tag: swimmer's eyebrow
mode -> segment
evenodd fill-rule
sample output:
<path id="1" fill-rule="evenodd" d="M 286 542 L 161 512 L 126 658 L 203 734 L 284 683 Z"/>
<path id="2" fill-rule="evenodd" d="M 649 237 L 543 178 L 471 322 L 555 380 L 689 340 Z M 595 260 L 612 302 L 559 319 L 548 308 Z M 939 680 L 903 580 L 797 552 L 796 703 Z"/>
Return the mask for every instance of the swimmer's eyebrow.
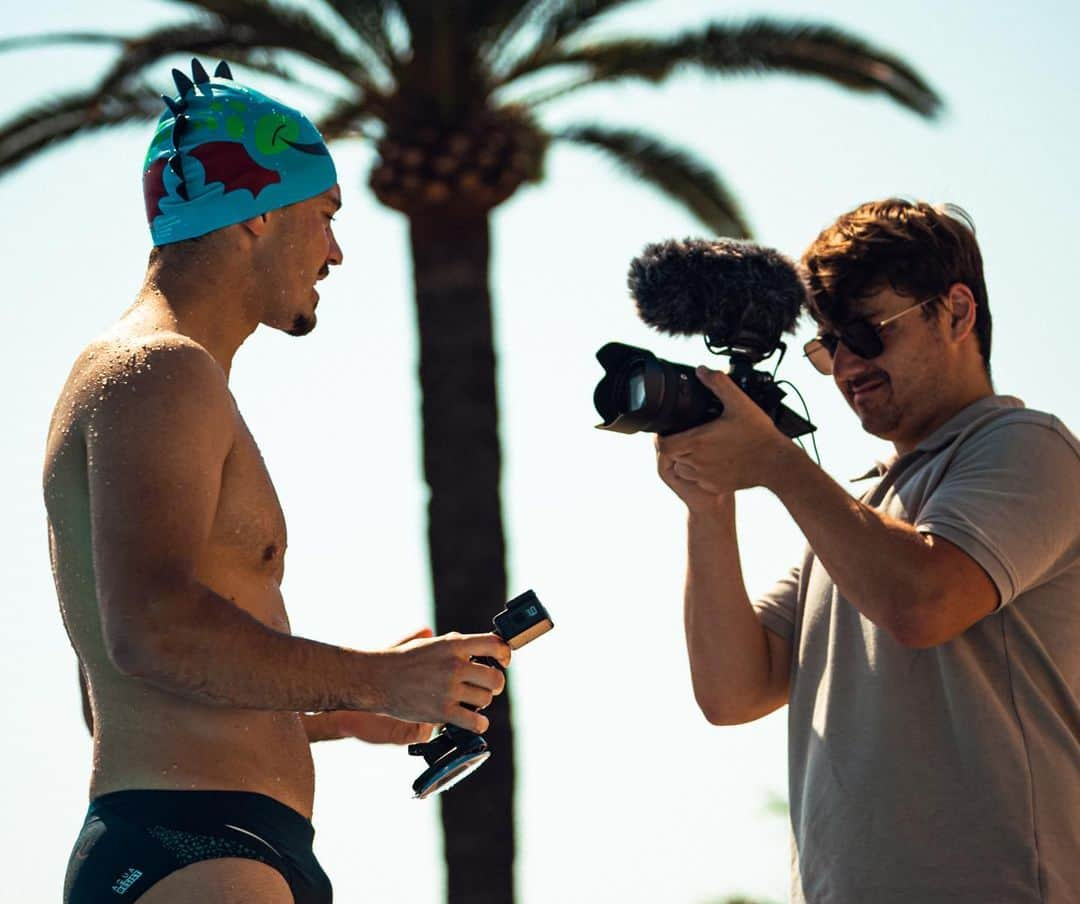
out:
<path id="1" fill-rule="evenodd" d="M 333 208 L 335 211 L 339 210 L 342 206 L 342 201 L 339 197 L 329 196 L 328 195 L 328 199 L 333 206 Z"/>

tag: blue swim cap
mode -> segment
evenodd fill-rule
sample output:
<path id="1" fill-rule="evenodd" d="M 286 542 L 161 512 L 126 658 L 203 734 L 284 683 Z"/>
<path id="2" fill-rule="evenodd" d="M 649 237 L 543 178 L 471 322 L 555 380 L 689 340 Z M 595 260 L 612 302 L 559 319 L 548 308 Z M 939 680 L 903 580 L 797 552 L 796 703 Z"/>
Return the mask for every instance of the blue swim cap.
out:
<path id="1" fill-rule="evenodd" d="M 228 66 L 222 61 L 211 80 L 198 60 L 192 60 L 193 81 L 177 70 L 172 70 L 180 97 L 161 96 L 167 107 L 160 118 L 143 165 L 144 198 L 153 241 L 158 246 L 189 239 L 316 196 L 336 185 L 337 175 L 331 156 L 318 130 L 302 113 L 271 97 L 232 81 Z"/>

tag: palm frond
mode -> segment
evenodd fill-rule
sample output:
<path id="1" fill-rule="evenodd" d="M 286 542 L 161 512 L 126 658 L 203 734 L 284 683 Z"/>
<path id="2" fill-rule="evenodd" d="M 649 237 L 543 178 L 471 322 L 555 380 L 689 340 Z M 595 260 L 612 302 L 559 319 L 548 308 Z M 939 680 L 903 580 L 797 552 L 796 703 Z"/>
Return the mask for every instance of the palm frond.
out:
<path id="1" fill-rule="evenodd" d="M 520 15 L 524 7 L 529 5 L 530 0 L 465 0 L 460 4 L 467 25 L 465 40 L 468 46 L 485 71 L 490 69 L 489 62 L 492 58 L 492 48 L 500 41 L 503 34 Z"/>
<path id="2" fill-rule="evenodd" d="M 244 26 L 236 27 L 211 20 L 171 25 L 140 37 L 125 39 L 123 53 L 104 74 L 98 87 L 98 93 L 107 94 L 115 92 L 148 67 L 171 55 L 180 54 L 202 55 L 238 63 L 312 90 L 317 90 L 296 78 L 294 74 L 272 56 L 271 49 L 294 50 L 290 47 L 267 45 L 261 35 L 253 34 Z"/>
<path id="3" fill-rule="evenodd" d="M 326 94 L 325 90 L 302 80 L 273 56 L 271 51 L 248 40 L 239 40 L 225 27 L 215 23 L 196 22 L 167 27 L 147 35 L 136 37 L 105 33 L 79 32 L 43 34 L 0 40 L 0 52 L 60 44 L 111 44 L 124 46 L 126 51 L 106 73 L 97 89 L 100 94 L 113 93 L 144 68 L 171 54 L 199 54 L 227 60 L 312 92 Z"/>
<path id="4" fill-rule="evenodd" d="M 185 4 L 196 7 L 208 13 L 227 30 L 237 44 L 248 47 L 258 46 L 292 51 L 336 72 L 366 91 L 375 91 L 375 80 L 366 63 L 341 45 L 336 36 L 301 8 L 280 6 L 265 0 L 178 0 Z"/>
<path id="5" fill-rule="evenodd" d="M 159 94 L 148 87 L 140 86 L 105 97 L 95 90 L 72 94 L 42 103 L 17 115 L 14 119 L 0 126 L 0 175 L 4 175 L 31 156 L 54 144 L 99 129 L 133 121 L 157 119 L 163 109 Z"/>
<path id="6" fill-rule="evenodd" d="M 529 0 L 523 4 L 520 13 L 510 20 L 488 52 L 488 60 L 500 83 L 508 82 L 526 72 L 534 71 L 541 63 L 564 39 L 572 37 L 599 17 L 619 7 L 625 6 L 638 0 Z M 522 36 L 528 34 L 532 39 L 521 53 L 514 54 L 510 50 Z"/>
<path id="7" fill-rule="evenodd" d="M 386 25 L 393 4 L 383 0 L 326 0 L 327 5 L 355 32 L 387 71 L 392 72 L 397 64 L 396 52 Z"/>
<path id="8" fill-rule="evenodd" d="M 93 32 L 63 32 L 46 34 L 18 36 L 0 39 L 0 52 L 28 49 L 62 43 L 111 44 L 124 44 L 129 40 L 126 36 L 114 34 Z"/>
<path id="9" fill-rule="evenodd" d="M 485 58 L 489 66 L 493 71 L 497 70 L 500 60 L 507 51 L 508 46 L 512 45 L 518 38 L 521 31 L 537 13 L 539 7 L 551 4 L 552 0 L 524 0 L 517 4 L 518 8 L 515 14 L 509 17 L 501 29 L 494 37 L 490 44 L 484 51 Z"/>
<path id="10" fill-rule="evenodd" d="M 608 13 L 616 8 L 626 6 L 638 0 L 559 0 L 557 2 L 545 4 L 551 8 L 547 13 L 541 12 L 542 17 L 537 23 L 541 30 L 540 38 L 543 43 L 553 45 L 574 34 L 586 25 L 591 23 L 598 17 Z"/>
<path id="11" fill-rule="evenodd" d="M 519 16 L 523 9 L 529 4 L 530 0 L 460 0 L 464 12 L 468 20 L 474 23 L 478 31 L 489 33 L 492 39 L 503 31 Z"/>
<path id="12" fill-rule="evenodd" d="M 533 70 L 554 65 L 576 65 L 588 67 L 592 80 L 583 80 L 576 87 L 627 78 L 638 78 L 656 82 L 664 80 L 679 66 L 696 66 L 712 72 L 743 73 L 783 72 L 821 77 L 852 90 L 883 93 L 905 107 L 927 117 L 934 117 L 942 107 L 942 100 L 930 85 L 902 59 L 857 37 L 830 26 L 759 19 L 738 26 L 712 24 L 703 31 L 678 36 L 665 40 L 622 40 L 597 43 L 574 49 L 557 48 L 536 64 Z"/>
<path id="13" fill-rule="evenodd" d="M 342 99 L 321 117 L 316 124 L 319 131 L 327 142 L 342 138 L 362 136 L 371 137 L 363 128 L 364 122 L 373 119 L 378 119 L 381 111 L 374 109 L 368 100 Z"/>
<path id="14" fill-rule="evenodd" d="M 360 39 L 362 52 L 371 57 L 375 65 L 367 67 L 374 77 L 384 76 L 392 80 L 397 69 L 401 64 L 387 25 L 390 16 L 396 8 L 393 3 L 386 0 L 326 0 L 326 5 L 336 13 L 343 23 L 349 26 Z"/>
<path id="15" fill-rule="evenodd" d="M 482 60 L 484 51 L 506 26 L 506 22 L 515 15 L 524 0 L 453 0 L 449 2 L 434 2 L 430 0 L 396 0 L 399 10 L 410 32 L 414 54 L 418 58 L 422 57 L 425 47 L 430 52 L 445 52 L 452 56 L 467 55 L 470 60 Z"/>
<path id="16" fill-rule="evenodd" d="M 732 194 L 708 165 L 684 151 L 665 144 L 658 139 L 637 131 L 613 129 L 592 125 L 568 127 L 553 133 L 552 137 L 595 149 L 607 154 L 626 170 L 681 204 L 715 234 L 740 238 L 750 238 L 751 231 L 739 206 Z"/>
<path id="17" fill-rule="evenodd" d="M 233 47 L 220 49 L 224 52 L 208 51 L 212 58 L 224 59 L 234 66 L 234 73 L 239 66 L 271 76 L 285 83 L 318 94 L 326 95 L 330 93 L 324 88 L 303 80 L 291 69 L 273 57 L 272 53 L 260 47 L 250 48 Z M 242 75 L 239 80 L 244 81 Z"/>

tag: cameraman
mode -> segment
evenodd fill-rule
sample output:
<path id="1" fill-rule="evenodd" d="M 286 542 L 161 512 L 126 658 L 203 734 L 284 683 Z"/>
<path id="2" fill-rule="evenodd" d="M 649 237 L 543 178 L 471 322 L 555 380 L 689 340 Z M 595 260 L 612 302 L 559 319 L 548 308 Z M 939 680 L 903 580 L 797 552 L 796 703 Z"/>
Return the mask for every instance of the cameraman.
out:
<path id="1" fill-rule="evenodd" d="M 892 442 L 896 454 L 866 476 L 873 481 L 857 501 L 814 464 L 722 373 L 699 369 L 700 378 L 726 406 L 719 420 L 657 441 L 659 473 L 689 509 L 685 626 L 695 697 L 712 724 L 742 724 L 789 704 L 789 781 L 793 841 L 791 901 L 818 904 L 968 904 L 1078 901 L 1080 864 L 1080 443 L 1055 416 L 1027 409 L 1019 399 L 994 394 L 989 371 L 991 320 L 978 245 L 957 210 L 892 199 L 862 205 L 822 232 L 804 255 L 818 335 L 806 351 L 819 370 L 830 375 L 867 432 Z M 780 498 L 809 541 L 803 561 L 761 598 L 751 603 L 740 575 L 733 491 L 763 485 Z"/>

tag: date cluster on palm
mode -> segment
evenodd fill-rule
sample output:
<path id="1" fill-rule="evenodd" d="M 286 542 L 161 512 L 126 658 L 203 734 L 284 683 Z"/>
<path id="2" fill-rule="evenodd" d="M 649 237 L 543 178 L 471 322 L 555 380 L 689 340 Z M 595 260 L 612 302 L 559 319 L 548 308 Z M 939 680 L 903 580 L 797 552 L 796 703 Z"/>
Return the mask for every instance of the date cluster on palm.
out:
<path id="1" fill-rule="evenodd" d="M 381 202 L 407 214 L 421 213 L 432 208 L 452 207 L 456 210 L 482 213 L 492 209 L 507 199 L 525 182 L 540 181 L 546 138 L 526 114 L 510 108 L 483 110 L 462 122 L 440 127 L 425 125 L 414 128 L 391 128 L 377 146 L 379 157 L 371 173 L 370 186 Z"/>

